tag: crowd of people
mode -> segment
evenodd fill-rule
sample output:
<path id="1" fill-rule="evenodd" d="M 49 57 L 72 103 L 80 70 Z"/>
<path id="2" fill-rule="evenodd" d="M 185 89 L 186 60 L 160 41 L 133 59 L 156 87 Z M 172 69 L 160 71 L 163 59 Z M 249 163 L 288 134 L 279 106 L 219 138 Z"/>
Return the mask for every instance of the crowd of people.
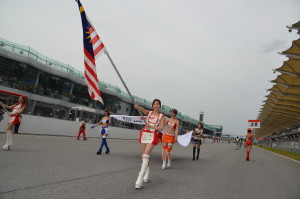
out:
<path id="1" fill-rule="evenodd" d="M 17 77 L 7 76 L 0 75 L 0 85 L 1 85 L 17 89 L 25 91 L 32 93 L 33 93 L 34 88 L 35 84 L 35 80 L 27 79 L 23 78 L 19 79 Z"/>
<path id="2" fill-rule="evenodd" d="M 140 132 L 139 140 L 142 163 L 135 185 L 135 189 L 141 189 L 144 183 L 149 181 L 150 169 L 149 164 L 151 153 L 154 147 L 160 142 L 162 143 L 162 169 L 170 168 L 171 166 L 173 145 L 178 140 L 179 122 L 176 116 L 178 112 L 175 108 L 170 111 L 171 117 L 167 118 L 160 112 L 161 106 L 161 101 L 158 99 L 154 99 L 152 103 L 152 110 L 148 110 L 137 104 L 133 107 L 139 110 L 146 116 L 141 119 L 145 120 L 145 125 Z M 26 107 L 26 97 L 20 96 L 17 103 L 10 106 L 0 103 L 0 105 L 6 109 L 13 109 L 9 114 L 8 126 L 6 130 L 7 138 L 5 145 L 3 146 L 3 150 L 11 150 L 13 143 L 13 128 L 21 122 L 21 115 Z M 101 137 L 102 137 L 100 146 L 96 154 L 101 156 L 103 147 L 105 146 L 107 154 L 111 153 L 107 142 L 107 138 L 109 135 L 109 126 L 111 123 L 110 112 L 109 108 L 104 110 L 104 115 L 100 121 L 90 128 L 95 128 L 101 125 Z M 200 146 L 202 143 L 202 139 L 204 131 L 202 123 L 199 123 L 192 133 L 191 142 L 193 145 L 193 160 L 199 160 Z M 248 130 L 245 141 L 246 149 L 246 160 L 250 161 L 250 153 L 254 136 L 250 128 Z M 77 137 L 78 141 L 82 133 L 84 140 L 86 140 L 85 127 L 86 123 L 86 119 L 85 117 L 81 123 Z M 241 139 L 236 138 L 236 149 L 241 148 Z M 164 134 L 161 133 L 164 129 L 166 127 Z"/>

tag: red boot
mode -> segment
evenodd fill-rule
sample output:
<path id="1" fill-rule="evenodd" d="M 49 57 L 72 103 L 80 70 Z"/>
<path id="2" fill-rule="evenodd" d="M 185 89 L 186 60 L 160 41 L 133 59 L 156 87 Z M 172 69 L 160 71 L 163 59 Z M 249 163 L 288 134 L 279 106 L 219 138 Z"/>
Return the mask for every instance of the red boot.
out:
<path id="1" fill-rule="evenodd" d="M 250 153 L 250 151 L 246 151 L 247 156 L 246 157 L 246 161 L 250 161 L 249 155 Z"/>

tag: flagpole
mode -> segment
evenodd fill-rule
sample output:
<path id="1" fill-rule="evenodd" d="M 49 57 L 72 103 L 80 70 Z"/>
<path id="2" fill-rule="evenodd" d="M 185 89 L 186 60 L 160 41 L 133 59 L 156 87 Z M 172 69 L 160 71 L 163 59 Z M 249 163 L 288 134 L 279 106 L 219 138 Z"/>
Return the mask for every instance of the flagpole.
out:
<path id="1" fill-rule="evenodd" d="M 256 137 L 256 128 L 252 129 L 254 130 L 254 141 L 253 142 L 255 141 L 255 145 L 253 144 L 254 148 L 254 163 L 256 161 L 255 157 L 256 159 L 256 149 L 257 145 L 256 147 L 257 142 Z"/>
<path id="2" fill-rule="evenodd" d="M 133 103 L 134 105 L 135 103 L 135 102 L 134 98 L 128 88 L 126 84 L 118 70 L 112 59 L 109 54 L 107 50 L 105 49 L 104 53 L 106 54 L 112 65 L 119 77 L 122 83 L 130 97 Z M 142 112 L 138 109 L 137 109 L 140 115 L 143 116 Z"/>

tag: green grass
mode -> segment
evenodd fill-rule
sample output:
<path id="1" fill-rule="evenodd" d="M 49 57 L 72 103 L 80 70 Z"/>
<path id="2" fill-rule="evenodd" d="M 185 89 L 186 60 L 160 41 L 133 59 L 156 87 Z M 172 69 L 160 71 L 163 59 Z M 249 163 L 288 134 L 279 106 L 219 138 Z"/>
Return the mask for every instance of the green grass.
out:
<path id="1" fill-rule="evenodd" d="M 279 149 L 268 147 L 260 146 L 256 145 L 256 146 L 264 149 L 267 150 L 271 151 L 284 156 L 291 158 L 295 160 L 300 161 L 300 153 L 290 152 Z"/>

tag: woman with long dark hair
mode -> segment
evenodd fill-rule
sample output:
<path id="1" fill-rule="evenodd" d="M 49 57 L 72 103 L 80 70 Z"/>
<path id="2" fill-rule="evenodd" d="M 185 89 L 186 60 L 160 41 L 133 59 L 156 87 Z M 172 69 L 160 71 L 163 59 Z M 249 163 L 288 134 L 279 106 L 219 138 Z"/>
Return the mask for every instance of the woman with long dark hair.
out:
<path id="1" fill-rule="evenodd" d="M 202 123 L 198 123 L 197 128 L 196 127 L 192 135 L 193 152 L 193 160 L 195 160 L 196 146 L 197 148 L 197 161 L 199 158 L 200 150 L 200 146 L 202 143 L 201 139 L 203 132 L 203 125 Z"/>
<path id="2" fill-rule="evenodd" d="M 22 96 L 21 95 L 18 99 L 18 103 L 15 104 L 10 106 L 6 105 L 1 102 L 0 103 L 2 106 L 8 109 L 12 109 L 12 111 L 13 112 L 9 113 L 8 126 L 6 130 L 7 138 L 5 145 L 3 146 L 3 150 L 8 150 L 12 149 L 13 143 L 13 132 L 12 130 L 16 124 L 20 123 L 21 118 L 21 114 L 22 114 L 26 107 L 26 97 Z"/>
<path id="3" fill-rule="evenodd" d="M 144 108 L 137 104 L 133 106 L 136 107 L 134 108 L 141 110 L 147 117 L 145 122 L 146 124 L 142 130 L 140 131 L 140 135 L 139 140 L 141 149 L 142 159 L 142 163 L 140 171 L 137 179 L 135 184 L 135 188 L 138 189 L 142 188 L 143 182 L 148 182 L 149 178 L 150 171 L 149 166 L 149 161 L 151 152 L 155 145 L 157 145 L 158 141 L 158 133 L 156 132 L 163 130 L 164 124 L 164 116 L 160 111 L 161 105 L 161 101 L 158 99 L 154 99 L 152 103 L 152 111 L 144 109 Z"/>

